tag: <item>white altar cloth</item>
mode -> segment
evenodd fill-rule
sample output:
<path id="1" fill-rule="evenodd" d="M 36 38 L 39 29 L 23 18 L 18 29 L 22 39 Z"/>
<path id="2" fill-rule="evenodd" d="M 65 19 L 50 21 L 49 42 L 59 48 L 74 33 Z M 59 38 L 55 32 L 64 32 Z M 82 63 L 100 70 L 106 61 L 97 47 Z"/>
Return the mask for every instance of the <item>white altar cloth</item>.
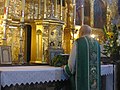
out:
<path id="1" fill-rule="evenodd" d="M 116 90 L 116 68 L 115 70 L 116 66 L 114 64 L 114 89 L 113 88 L 113 65 L 109 64 L 111 65 L 102 65 L 101 72 L 102 77 L 104 74 L 106 77 L 106 89 L 104 90 L 112 90 Z"/>
<path id="2" fill-rule="evenodd" d="M 111 64 L 107 65 L 101 65 L 101 75 L 103 76 L 104 75 L 108 75 L 113 73 L 113 65 Z"/>
<path id="3" fill-rule="evenodd" d="M 20 86 L 23 82 L 23 84 L 30 83 L 28 84 L 33 83 L 39 82 L 37 83 L 43 82 L 44 84 L 45 80 L 47 82 L 51 81 L 55 81 L 60 80 L 58 81 L 65 80 L 66 78 L 63 73 L 63 69 L 60 67 L 44 66 L 9 66 L 7 67 L 0 67 L 0 76 L 1 84 L 4 88 L 7 84 L 7 86 L 19 84 Z M 112 65 L 101 65 L 101 75 L 107 75 L 112 74 Z"/>
<path id="4" fill-rule="evenodd" d="M 45 66 L 15 66 L 11 67 L 0 67 L 1 80 L 1 84 L 4 88 L 7 84 L 7 86 L 19 84 L 20 86 L 23 82 L 23 84 L 30 83 L 28 84 L 33 83 L 39 82 L 37 83 L 43 82 L 44 84 L 45 80 L 47 82 L 55 80 L 55 81 L 60 80 L 58 81 L 63 80 L 67 79 L 66 78 L 63 73 L 63 71 L 61 67 L 57 67 Z"/>

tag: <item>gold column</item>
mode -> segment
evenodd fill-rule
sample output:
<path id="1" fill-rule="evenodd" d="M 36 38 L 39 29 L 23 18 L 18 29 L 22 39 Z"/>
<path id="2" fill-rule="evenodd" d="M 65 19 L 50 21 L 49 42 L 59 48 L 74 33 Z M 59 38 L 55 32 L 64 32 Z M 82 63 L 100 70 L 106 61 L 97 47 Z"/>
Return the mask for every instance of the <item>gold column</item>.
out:
<path id="1" fill-rule="evenodd" d="M 67 13 L 67 19 L 66 17 L 67 21 L 66 26 L 64 30 L 64 47 L 65 53 L 68 53 L 69 55 L 70 51 L 70 40 L 71 36 L 70 33 L 71 29 L 70 25 L 71 27 L 70 22 L 71 22 L 70 19 L 71 19 L 70 16 L 70 1 L 68 0 L 66 1 L 67 5 L 67 10 L 68 8 Z"/>
<path id="2" fill-rule="evenodd" d="M 37 51 L 36 46 L 36 26 L 34 22 L 31 22 L 30 24 L 32 28 L 31 41 L 31 58 L 30 62 L 35 62 L 36 60 L 37 54 L 36 49 Z"/>
<path id="3" fill-rule="evenodd" d="M 36 39 L 37 51 L 37 61 L 38 63 L 42 63 L 42 33 L 41 29 L 36 30 L 37 33 L 36 34 Z"/>

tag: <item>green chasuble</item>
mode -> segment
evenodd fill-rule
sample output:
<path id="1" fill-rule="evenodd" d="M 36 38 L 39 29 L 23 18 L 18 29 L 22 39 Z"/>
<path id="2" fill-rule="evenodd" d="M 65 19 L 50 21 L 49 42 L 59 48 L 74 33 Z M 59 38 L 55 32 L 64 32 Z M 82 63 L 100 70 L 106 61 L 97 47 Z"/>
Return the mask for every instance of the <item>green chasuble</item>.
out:
<path id="1" fill-rule="evenodd" d="M 94 39 L 88 36 L 83 36 L 85 37 L 82 37 L 76 40 L 76 53 L 75 64 L 75 68 L 74 66 L 75 70 L 74 73 L 71 72 L 70 65 L 66 65 L 64 68 L 65 71 L 70 78 L 69 79 L 71 83 L 71 85 L 70 85 L 72 89 L 73 90 L 101 90 L 100 85 L 100 74 L 101 76 L 100 71 L 100 47 L 98 42 Z"/>

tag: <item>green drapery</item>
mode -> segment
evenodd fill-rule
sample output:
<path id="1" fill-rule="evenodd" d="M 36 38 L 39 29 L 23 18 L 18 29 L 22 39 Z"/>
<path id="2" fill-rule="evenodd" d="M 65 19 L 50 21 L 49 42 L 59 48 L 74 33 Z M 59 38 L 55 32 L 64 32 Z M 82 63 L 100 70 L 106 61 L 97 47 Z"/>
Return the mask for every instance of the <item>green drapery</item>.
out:
<path id="1" fill-rule="evenodd" d="M 98 43 L 92 38 L 86 36 L 86 37 L 81 38 L 77 40 L 77 53 L 76 68 L 76 86 L 77 90 L 100 90 L 100 48 Z"/>
<path id="2" fill-rule="evenodd" d="M 76 59 L 76 64 L 75 75 L 72 75 L 72 74 L 69 69 L 69 65 L 66 65 L 65 69 L 66 73 L 71 77 L 69 79 L 71 83 L 71 85 L 70 85 L 72 90 L 101 90 L 100 81 L 100 47 L 97 41 L 92 38 L 91 38 L 87 36 L 80 38 L 76 40 L 77 44 L 77 48 L 76 50 L 77 54 Z"/>

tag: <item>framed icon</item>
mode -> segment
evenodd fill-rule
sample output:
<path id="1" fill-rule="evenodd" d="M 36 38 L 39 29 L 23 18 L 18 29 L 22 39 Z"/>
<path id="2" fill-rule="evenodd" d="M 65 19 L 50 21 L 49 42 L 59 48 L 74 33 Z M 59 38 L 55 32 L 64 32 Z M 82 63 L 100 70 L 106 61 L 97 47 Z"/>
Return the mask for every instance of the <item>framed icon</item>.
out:
<path id="1" fill-rule="evenodd" d="M 0 45 L 0 64 L 12 64 L 11 55 L 11 46 L 6 46 L 2 45 L 1 47 Z"/>
<path id="2" fill-rule="evenodd" d="M 56 56 L 64 53 L 64 50 L 62 49 L 58 49 L 50 48 L 49 51 L 49 61 L 51 64 L 51 60 Z"/>

